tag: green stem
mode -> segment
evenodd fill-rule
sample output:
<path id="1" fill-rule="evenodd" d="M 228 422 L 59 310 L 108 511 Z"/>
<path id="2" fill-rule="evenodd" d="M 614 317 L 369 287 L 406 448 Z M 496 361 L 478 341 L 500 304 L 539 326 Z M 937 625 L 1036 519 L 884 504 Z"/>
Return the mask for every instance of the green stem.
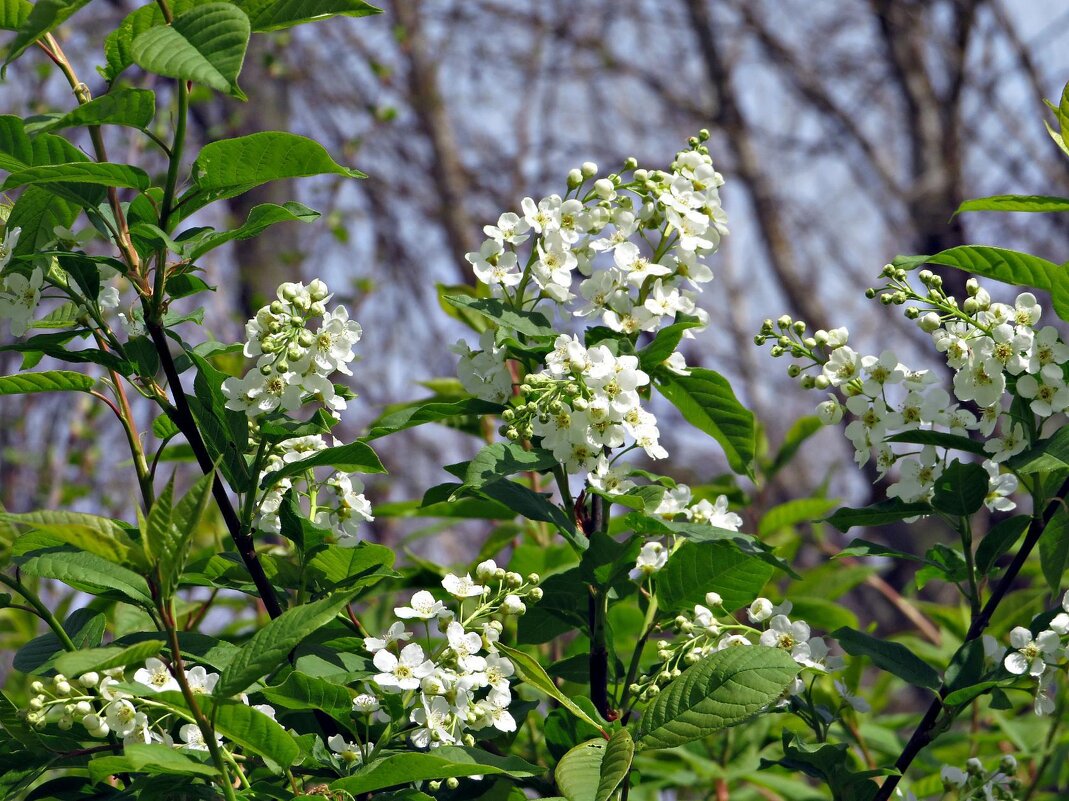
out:
<path id="1" fill-rule="evenodd" d="M 49 627 L 61 642 L 65 650 L 70 651 L 78 650 L 68 634 L 54 615 L 41 601 L 36 594 L 31 591 L 18 579 L 0 573 L 0 582 L 18 593 L 30 603 L 36 613 Z"/>
<path id="2" fill-rule="evenodd" d="M 637 677 L 642 654 L 649 637 L 655 629 L 655 619 L 658 608 L 658 603 L 655 595 L 651 595 L 643 626 L 643 632 L 632 655 L 625 683 L 621 692 L 619 706 L 623 710 L 622 723 L 626 725 L 628 719 L 632 712 L 634 703 L 639 699 L 632 699 L 630 688 Z"/>
<path id="3" fill-rule="evenodd" d="M 195 694 L 189 684 L 185 673 L 175 620 L 173 602 L 168 602 L 167 606 L 159 605 L 158 611 L 164 623 L 171 652 L 173 673 L 191 714 L 200 731 L 217 769 L 220 774 L 219 784 L 223 790 L 227 801 L 237 801 L 227 767 L 227 763 L 217 742 L 214 730 L 197 703 Z"/>

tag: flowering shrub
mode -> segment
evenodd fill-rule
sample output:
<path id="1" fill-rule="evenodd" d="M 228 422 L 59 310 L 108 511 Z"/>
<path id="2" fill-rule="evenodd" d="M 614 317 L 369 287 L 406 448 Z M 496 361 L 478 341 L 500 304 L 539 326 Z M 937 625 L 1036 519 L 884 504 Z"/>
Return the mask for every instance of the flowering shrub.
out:
<path id="1" fill-rule="evenodd" d="M 107 407 L 126 436 L 139 492 L 132 521 L 61 509 L 0 513 L 2 605 L 48 628 L 17 651 L 0 706 L 0 784 L 5 798 L 490 799 L 817 798 L 880 800 L 897 797 L 1034 798 L 1060 780 L 1069 592 L 1062 596 L 1069 466 L 1060 415 L 1069 410 L 1069 348 L 1033 290 L 1002 303 L 992 280 L 1049 293 L 1054 314 L 1069 320 L 1069 284 L 1061 267 L 1030 255 L 978 245 L 894 261 L 870 296 L 914 319 L 946 363 L 919 369 L 852 349 L 847 330 L 814 331 L 784 315 L 756 335 L 805 387 L 826 393 L 813 417 L 798 422 L 776 455 L 765 455 L 754 419 L 718 372 L 685 362 L 678 345 L 710 322 L 700 303 L 727 222 L 705 130 L 660 170 L 630 160 L 608 175 L 589 162 L 570 172 L 559 192 L 502 213 L 469 259 L 477 284 L 443 289 L 443 302 L 475 335 L 455 345 L 460 393 L 434 395 L 384 414 L 352 443 L 331 433 L 355 394 L 346 384 L 364 332 L 321 280 L 285 283 L 245 326 L 245 342 L 226 345 L 203 333 L 198 296 L 212 290 L 197 262 L 223 243 L 318 215 L 297 203 L 256 206 L 241 226 L 223 232 L 190 223 L 196 211 L 270 181 L 325 173 L 360 178 L 312 140 L 276 130 L 212 142 L 191 155 L 184 140 L 192 86 L 245 98 L 237 83 L 249 36 L 333 16 L 375 13 L 365 2 L 157 2 L 134 11 L 105 43 L 107 92 L 93 99 L 51 33 L 86 1 L 0 5 L 0 28 L 14 31 L 8 63 L 35 45 L 68 78 L 77 106 L 37 118 L 0 117 L 0 164 L 12 202 L 1 209 L 0 310 L 24 369 L 0 379 L 0 394 L 82 391 Z M 370 541 L 367 523 L 399 506 L 371 507 L 362 476 L 386 472 L 371 443 L 408 427 L 448 424 L 477 436 L 480 449 L 404 514 L 497 522 L 470 565 L 398 564 L 394 551 Z M 862 468 L 874 459 L 888 498 L 864 509 L 843 508 L 820 494 L 764 509 L 761 491 L 820 425 L 842 426 Z M 929 638 L 874 632 L 838 600 L 888 558 L 917 563 L 916 586 L 939 582 L 961 593 L 961 608 L 943 608 L 884 589 Z M 716 440 L 734 474 L 700 487 L 673 480 L 656 407 Z M 874 531 L 837 552 L 843 561 L 792 568 L 801 526 L 822 537 L 821 524 Z M 123 129 L 163 151 L 158 182 L 144 167 L 109 161 L 105 144 Z M 1011 196 L 967 202 L 962 211 L 1065 211 L 1069 200 Z M 60 582 L 90 600 L 62 619 L 40 598 L 41 582 Z M 938 535 L 924 553 L 877 530 L 897 521 Z M 968 297 L 955 299 L 925 264 L 969 270 Z M 182 440 L 198 471 L 160 475 Z M 246 601 L 247 615 L 218 620 L 218 597 Z M 1051 134 L 1065 150 L 1069 88 Z M 89 132 L 91 158 L 71 143 L 82 128 Z M 79 370 L 38 369 L 44 359 L 80 364 Z M 169 89 L 160 115 L 148 84 Z M 1035 548 L 1046 590 L 1031 586 Z M 151 437 L 136 421 L 152 406 Z M 910 711 L 918 698 L 929 706 L 918 721 Z"/>

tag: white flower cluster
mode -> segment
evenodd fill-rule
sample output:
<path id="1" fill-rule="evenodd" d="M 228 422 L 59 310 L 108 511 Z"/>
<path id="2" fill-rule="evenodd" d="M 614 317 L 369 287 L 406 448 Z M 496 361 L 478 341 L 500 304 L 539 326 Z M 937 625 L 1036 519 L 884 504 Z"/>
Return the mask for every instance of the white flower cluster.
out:
<path id="1" fill-rule="evenodd" d="M 359 695 L 353 705 L 358 714 L 384 713 L 380 695 L 399 695 L 405 720 L 395 720 L 394 731 L 405 730 L 410 742 L 419 749 L 458 744 L 471 745 L 476 740 L 471 732 L 491 728 L 503 732 L 515 731 L 517 724 L 509 709 L 513 697 L 509 679 L 515 674 L 514 664 L 495 647 L 504 627 L 498 617 L 523 615 L 527 602 L 541 599 L 537 574 L 526 578 L 498 567 L 492 559 L 478 564 L 474 576 L 449 574 L 442 581 L 443 589 L 459 604 L 456 612 L 428 591 L 417 591 L 406 605 L 393 610 L 399 619 L 380 637 L 366 637 L 364 643 L 378 672 L 373 678 L 371 692 Z M 347 754 L 346 761 L 360 763 L 367 755 L 370 743 L 340 741 L 328 743 L 334 752 Z M 421 622 L 426 645 L 410 641 L 414 635 L 405 625 Z M 445 639 L 432 642 L 432 625 Z"/>
<path id="2" fill-rule="evenodd" d="M 705 524 L 729 531 L 738 531 L 744 522 L 740 516 L 728 510 L 728 501 L 726 496 L 720 494 L 714 504 L 705 499 L 691 503 L 692 496 L 690 487 L 684 484 L 679 484 L 667 490 L 654 514 L 669 520 L 680 518 L 696 523 Z M 629 572 L 629 578 L 640 583 L 663 568 L 667 562 L 671 550 L 659 541 L 653 540 L 643 544 L 634 567 Z M 683 541 L 678 539 L 677 544 Z"/>
<path id="3" fill-rule="evenodd" d="M 1012 754 L 1002 756 L 996 769 L 986 770 L 980 760 L 974 757 L 967 760 L 965 769 L 950 765 L 944 765 L 939 773 L 945 792 L 955 792 L 958 801 L 1015 801 L 1020 782 L 1016 779 L 1017 761 Z"/>
<path id="4" fill-rule="evenodd" d="M 338 306 L 328 313 L 326 306 L 332 296 L 323 282 L 316 278 L 306 286 L 302 283 L 284 283 L 277 289 L 277 300 L 262 308 L 246 324 L 245 356 L 257 359 L 256 367 L 241 378 L 227 378 L 222 387 L 228 409 L 245 412 L 252 417 L 272 411 L 293 412 L 311 398 L 319 400 L 336 415 L 346 406 L 345 399 L 337 394 L 329 376 L 336 372 L 352 375 L 348 365 L 354 358 L 353 347 L 363 334 L 360 325 L 349 317 L 345 307 Z"/>
<path id="5" fill-rule="evenodd" d="M 259 530 L 279 535 L 281 528 L 279 511 L 287 493 L 294 489 L 299 499 L 308 503 L 308 517 L 321 527 L 334 533 L 334 543 L 347 547 L 355 546 L 360 541 L 359 526 L 374 519 L 370 502 L 364 495 L 364 484 L 356 476 L 340 472 L 333 472 L 322 480 L 316 478 L 312 469 L 297 477 L 284 477 L 262 491 L 256 506 L 255 525 Z M 285 440 L 271 450 L 263 468 L 263 475 L 308 458 L 331 445 L 323 435 L 311 435 Z"/>
<path id="6" fill-rule="evenodd" d="M 54 722 L 61 730 L 70 730 L 77 721 L 91 737 L 104 738 L 111 734 L 122 739 L 123 744 L 142 744 L 159 743 L 187 750 L 208 751 L 200 729 L 195 723 L 178 718 L 158 705 L 145 702 L 120 687 L 125 678 L 123 667 L 98 672 L 88 672 L 71 681 L 59 673 L 47 682 L 34 681 L 31 686 L 32 696 L 24 716 L 27 723 L 38 728 Z M 180 687 L 169 665 L 156 658 L 150 658 L 132 675 L 132 681 L 142 685 L 151 692 L 179 691 Z M 201 665 L 184 670 L 185 679 L 193 693 L 211 695 L 220 675 L 206 671 Z M 273 719 L 276 711 L 268 705 L 257 705 L 253 707 Z M 171 733 L 177 724 L 178 740 Z M 248 705 L 248 698 L 243 694 L 239 698 Z"/>
<path id="7" fill-rule="evenodd" d="M 1033 637 L 1029 629 L 1019 626 L 1010 631 L 1010 642 L 1012 649 L 1004 658 L 1003 665 L 1011 674 L 1032 676 L 1036 682 L 1034 709 L 1035 714 L 1041 716 L 1052 714 L 1055 708 L 1054 693 L 1054 681 L 1065 658 L 1069 657 L 1069 650 L 1066 639 L 1069 634 L 1069 590 L 1063 596 L 1061 603 L 1062 610 L 1050 621 L 1049 628 L 1043 630 Z"/>
<path id="8" fill-rule="evenodd" d="M 977 415 L 952 400 L 935 375 L 925 370 L 915 371 L 900 362 L 890 349 L 877 356 L 860 354 L 848 345 L 849 333 L 844 327 L 807 336 L 806 324 L 783 315 L 776 323 L 767 320 L 757 338 L 760 344 L 770 338 L 778 340 L 771 350 L 775 357 L 789 352 L 805 364 L 793 363 L 788 372 L 807 388 L 836 389 L 844 395 L 842 401 L 832 394 L 816 408 L 819 419 L 826 425 L 838 424 L 848 411 L 853 418 L 844 431 L 854 447 L 857 465 L 864 466 L 875 452 L 877 472 L 882 477 L 897 465 L 897 480 L 888 487 L 887 495 L 907 502 L 928 501 L 949 457 L 945 449 L 886 440 L 893 435 L 909 431 L 934 431 L 966 436 L 973 430 L 989 437 L 997 420 L 1001 401 Z M 991 510 L 1008 511 L 1016 506 L 1011 497 L 1019 485 L 1015 476 L 1001 473 L 999 463 L 1025 446 L 1023 436 L 1018 444 L 1008 448 L 1006 439 L 994 439 L 984 444 L 991 457 L 982 464 L 989 475 L 989 486 L 985 504 Z M 807 368 L 817 374 L 803 374 Z"/>
<path id="9" fill-rule="evenodd" d="M 688 150 L 678 153 L 669 171 L 640 169 L 633 158 L 624 166 L 631 178 L 616 174 L 594 181 L 599 167 L 589 163 L 569 174 L 569 190 L 563 198 L 555 194 L 537 201 L 525 197 L 520 215 L 509 211 L 484 229 L 487 239 L 478 251 L 466 255 L 479 280 L 516 309 L 529 310 L 543 302 L 554 305 L 564 320 L 583 319 L 633 338 L 677 321 L 680 314 L 704 326 L 709 316 L 694 302 L 703 285 L 714 277 L 704 260 L 716 250 L 727 229 L 718 189 L 724 183 L 702 143 L 709 135 L 703 131 Z M 580 405 L 592 399 L 584 391 L 604 388 L 602 404 L 594 403 L 589 415 L 579 414 L 576 426 L 571 421 L 572 413 L 586 413 L 586 407 L 574 408 L 555 387 L 539 391 L 536 403 L 548 395 L 569 408 L 562 413 L 542 407 L 528 410 L 527 418 L 536 415 L 554 444 L 544 446 L 562 454 L 570 451 L 570 473 L 591 467 L 609 442 L 623 443 L 621 427 L 656 460 L 666 455 L 658 443 L 654 418 L 640 409 L 634 390 L 650 381 L 633 356 L 615 356 L 602 344 L 587 350 L 579 338 L 560 336 L 543 372 L 527 376 L 521 389 L 558 382 L 584 390 Z M 503 404 L 511 398 L 516 381 L 493 329 L 482 334 L 477 352 L 462 340 L 453 347 L 461 357 L 458 372 L 465 389 L 477 397 Z M 687 372 L 682 354 L 675 351 L 663 363 L 671 371 Z M 520 247 L 528 243 L 528 254 L 521 264 Z M 617 375 L 617 385 L 601 387 Z"/>
<path id="10" fill-rule="evenodd" d="M 557 304 L 565 316 L 592 317 L 615 331 L 628 334 L 655 330 L 679 314 L 704 316 L 695 304 L 695 292 L 714 277 L 703 259 L 714 252 L 728 229 L 718 193 L 724 179 L 715 169 L 704 145 L 704 136 L 691 140 L 692 148 L 678 153 L 669 171 L 639 169 L 633 158 L 625 166 L 631 178 L 615 175 L 594 180 L 598 167 L 590 162 L 569 174 L 569 189 L 564 198 L 554 194 L 537 201 L 528 197 L 521 202 L 521 214 L 503 213 L 496 224 L 485 226 L 486 239 L 479 251 L 466 254 L 478 279 L 498 295 L 525 304 L 545 298 Z M 532 239 L 523 267 L 518 247 Z M 611 261 L 598 265 L 598 254 L 611 254 Z M 578 297 L 572 291 L 577 272 L 580 279 Z"/>
<path id="11" fill-rule="evenodd" d="M 570 473 L 608 467 L 602 458 L 608 451 L 624 446 L 629 440 L 653 459 L 666 458 L 667 452 L 659 443 L 660 434 L 655 416 L 643 409 L 638 390 L 649 383 L 649 376 L 639 368 L 637 357 L 631 355 L 615 356 L 606 346 L 585 347 L 577 337 L 560 334 L 554 344 L 554 349 L 546 358 L 544 371 L 527 376 L 520 388 L 524 403 L 503 413 L 505 435 L 512 440 L 538 438 L 542 447 L 551 451 Z"/>

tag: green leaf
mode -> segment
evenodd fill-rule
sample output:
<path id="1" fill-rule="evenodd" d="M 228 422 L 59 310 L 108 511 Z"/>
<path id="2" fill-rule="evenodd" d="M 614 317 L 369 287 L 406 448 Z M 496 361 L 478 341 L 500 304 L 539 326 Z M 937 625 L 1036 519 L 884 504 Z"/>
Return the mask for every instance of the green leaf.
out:
<path id="1" fill-rule="evenodd" d="M 957 268 L 972 274 L 990 278 L 1012 285 L 1031 287 L 1051 293 L 1054 310 L 1062 320 L 1069 320 L 1069 276 L 1064 268 L 1045 259 L 1033 255 L 996 247 L 965 245 L 946 250 L 932 256 L 897 257 L 894 265 L 912 269 L 926 263 L 943 265 Z"/>
<path id="2" fill-rule="evenodd" d="M 95 783 L 105 782 L 111 776 L 122 773 L 142 773 L 215 777 L 218 772 L 214 765 L 199 761 L 170 746 L 162 744 L 145 744 L 134 743 L 124 746 L 122 755 L 98 756 L 89 761 L 87 765 L 91 781 Z"/>
<path id="3" fill-rule="evenodd" d="M 69 142 L 61 137 L 48 134 L 38 135 L 31 139 L 26 130 L 24 122 L 21 118 L 11 115 L 0 115 L 0 169 L 10 172 L 14 172 L 34 166 L 82 161 L 88 162 L 89 158 Z"/>
<path id="4" fill-rule="evenodd" d="M 147 566 L 145 555 L 140 545 L 132 540 L 122 527 L 110 519 L 85 513 L 46 510 L 22 514 L 0 513 L 0 520 L 46 533 L 62 542 L 96 555 L 116 564 L 125 564 L 141 567 Z"/>
<path id="5" fill-rule="evenodd" d="M 961 516 L 971 515 L 981 508 L 988 491 L 989 477 L 985 469 L 976 463 L 964 463 L 956 460 L 945 469 L 935 483 L 931 503 L 934 508 L 947 514 Z"/>
<path id="6" fill-rule="evenodd" d="M 904 645 L 868 635 L 862 632 L 847 628 L 839 628 L 830 634 L 846 652 L 854 656 L 868 656 L 874 665 L 902 679 L 915 686 L 936 690 L 940 685 L 939 675 L 936 670 L 922 660 L 911 650 Z"/>
<path id="7" fill-rule="evenodd" d="M 658 389 L 682 414 L 687 421 L 712 437 L 721 445 L 732 469 L 737 473 L 752 476 L 755 447 L 754 419 L 752 413 L 738 402 L 728 381 L 716 372 L 701 368 L 692 368 L 689 376 L 680 376 L 661 370 L 656 379 Z"/>
<path id="8" fill-rule="evenodd" d="M 501 757 L 478 749 L 453 746 L 444 746 L 428 752 L 408 752 L 390 755 L 363 766 L 354 775 L 331 782 L 331 789 L 344 791 L 354 796 L 417 781 L 481 775 L 506 775 L 519 778 L 540 775 L 542 769 L 514 756 Z"/>
<path id="9" fill-rule="evenodd" d="M 26 0 L 0 0 L 0 30 L 6 30 L 15 31 L 22 27 L 32 11 L 33 5 Z"/>
<path id="10" fill-rule="evenodd" d="M 362 17 L 381 13 L 381 10 L 361 0 L 237 0 L 237 4 L 249 17 L 253 30 L 259 32 L 273 31 L 305 23 L 336 16 Z"/>
<path id="11" fill-rule="evenodd" d="M 506 479 L 487 484 L 479 488 L 477 492 L 513 510 L 517 514 L 531 520 L 551 523 L 578 550 L 584 550 L 588 545 L 586 536 L 577 530 L 573 521 L 545 494 L 537 492 L 517 482 Z"/>
<path id="12" fill-rule="evenodd" d="M 321 215 L 316 211 L 296 202 L 291 201 L 280 205 L 269 203 L 257 205 L 251 209 L 245 223 L 238 228 L 227 231 L 210 233 L 197 241 L 195 246 L 188 252 L 188 258 L 194 261 L 213 249 L 233 240 L 243 240 L 255 237 L 274 224 L 291 221 L 307 223 L 317 220 Z"/>
<path id="13" fill-rule="evenodd" d="M 128 165 L 104 162 L 74 162 L 34 166 L 11 173 L 1 187 L 0 191 L 7 191 L 25 185 L 44 185 L 48 189 L 51 185 L 73 183 L 137 189 L 141 192 L 148 188 L 150 181 L 148 175 L 143 170 Z"/>
<path id="14" fill-rule="evenodd" d="M 276 704 L 290 710 L 322 710 L 338 720 L 348 722 L 352 708 L 353 693 L 345 687 L 314 676 L 295 671 L 289 674 L 281 684 L 262 688 L 261 693 L 269 703 Z"/>
<path id="15" fill-rule="evenodd" d="M 989 530 L 984 536 L 976 550 L 975 561 L 978 576 L 984 576 L 993 569 L 998 558 L 1009 551 L 1020 537 L 1030 526 L 1032 519 L 1029 515 L 1019 515 L 1001 521 Z"/>
<path id="16" fill-rule="evenodd" d="M 260 678 L 278 668 L 285 660 L 288 654 L 309 635 L 334 619 L 353 597 L 354 591 L 344 591 L 314 602 L 292 608 L 260 629 L 242 646 L 220 678 L 214 690 L 215 697 L 227 697 L 243 691 Z"/>
<path id="17" fill-rule="evenodd" d="M 6 224 L 11 228 L 20 228 L 22 232 L 13 253 L 17 256 L 28 255 L 35 252 L 47 242 L 55 239 L 54 228 L 58 226 L 69 227 L 80 213 L 77 205 L 41 187 L 30 186 L 20 194 L 11 210 Z"/>
<path id="18" fill-rule="evenodd" d="M 212 497 L 212 488 L 215 478 L 215 471 L 201 476 L 193 486 L 169 513 L 166 525 L 153 535 L 153 552 L 159 565 L 160 593 L 163 598 L 171 597 L 186 566 L 193 535 Z"/>
<path id="19" fill-rule="evenodd" d="M 91 648 L 63 654 L 55 662 L 55 669 L 64 675 L 76 677 L 91 671 L 98 672 L 117 667 L 126 667 L 144 662 L 148 658 L 156 656 L 166 645 L 162 640 L 149 640 L 124 648 L 113 647 Z"/>
<path id="20" fill-rule="evenodd" d="M 455 417 L 472 415 L 497 414 L 505 408 L 499 404 L 475 398 L 466 398 L 454 401 L 441 401 L 435 397 L 386 414 L 371 424 L 365 440 L 373 440 L 401 430 L 433 422 L 441 422 Z"/>
<path id="21" fill-rule="evenodd" d="M 609 801 L 616 789 L 629 773 L 635 750 L 635 745 L 629 730 L 624 727 L 614 732 L 604 749 L 604 756 L 601 763 L 600 777 L 594 801 Z"/>
<path id="22" fill-rule="evenodd" d="M 346 445 L 337 446 L 318 451 L 310 457 L 297 461 L 288 463 L 284 467 L 265 475 L 261 482 L 261 487 L 266 488 L 271 486 L 280 479 L 301 474 L 312 468 L 322 466 L 330 466 L 340 471 L 350 473 L 383 473 L 387 472 L 375 452 L 365 443 L 357 441 Z"/>
<path id="23" fill-rule="evenodd" d="M 548 675 L 537 660 L 523 652 L 505 645 L 498 643 L 497 647 L 512 663 L 518 676 L 527 684 L 555 700 L 579 719 L 603 732 L 605 723 L 600 723 L 586 712 L 567 695 L 560 690 Z"/>
<path id="24" fill-rule="evenodd" d="M 262 712 L 237 700 L 212 696 L 201 696 L 198 700 L 213 722 L 216 731 L 224 738 L 232 741 L 248 751 L 263 756 L 269 769 L 277 773 L 293 764 L 301 752 L 296 741 L 282 726 Z M 181 700 L 181 693 L 167 692 L 167 696 L 176 697 Z"/>
<path id="25" fill-rule="evenodd" d="M 843 533 L 854 527 L 862 526 L 873 527 L 909 518 L 931 514 L 932 508 L 928 503 L 905 503 L 895 498 L 862 508 L 841 508 L 828 518 L 827 522 Z"/>
<path id="26" fill-rule="evenodd" d="M 51 660 L 57 654 L 64 651 L 64 645 L 51 630 L 25 643 L 15 654 L 11 664 L 15 669 L 25 673 L 38 673 L 51 666 Z M 62 627 L 76 648 L 99 645 L 107 621 L 104 615 L 86 607 L 75 611 L 63 621 Z"/>
<path id="27" fill-rule="evenodd" d="M 270 131 L 256 133 L 246 136 L 215 141 L 204 146 L 194 163 L 192 172 L 196 187 L 183 197 L 182 214 L 186 216 L 210 202 L 243 193 L 254 187 L 271 181 L 325 174 L 333 174 L 359 178 L 366 177 L 363 172 L 338 165 L 320 144 L 308 138 L 285 132 Z"/>
<path id="28" fill-rule="evenodd" d="M 131 43 L 130 52 L 133 61 L 149 72 L 168 77 L 196 82 L 226 93 L 240 100 L 247 99 L 237 82 L 251 33 L 249 19 L 242 10 L 229 3 L 210 3 L 192 8 L 176 16 L 171 24 L 152 27 L 136 36 Z"/>
<path id="29" fill-rule="evenodd" d="M 519 443 L 498 443 L 484 446 L 467 465 L 463 476 L 464 486 L 481 487 L 520 472 L 544 472 L 550 470 L 558 464 L 552 453 L 541 449 L 525 450 Z"/>
<path id="30" fill-rule="evenodd" d="M 928 562 L 923 557 L 862 539 L 853 539 L 848 546 L 837 553 L 833 558 L 864 556 L 877 556 L 894 558 L 920 562 Z"/>
<path id="31" fill-rule="evenodd" d="M 758 646 L 743 647 L 739 646 L 713 653 L 686 669 L 681 676 L 668 684 L 648 707 L 640 721 L 637 749 L 670 748 L 705 737 L 716 731 L 736 725 L 748 719 L 781 697 L 801 669 L 788 652 L 781 649 Z"/>
<path id="32" fill-rule="evenodd" d="M 685 320 L 665 327 L 659 330 L 649 344 L 637 352 L 640 368 L 647 373 L 652 373 L 664 363 L 675 351 L 683 337 L 685 330 L 701 327 L 700 323 L 696 320 Z"/>
<path id="33" fill-rule="evenodd" d="M 19 26 L 15 37 L 9 45 L 3 69 L 20 56 L 29 47 L 46 34 L 54 30 L 76 12 L 87 4 L 90 0 L 37 0 L 23 22 Z M 11 0 L 4 0 L 4 12 L 5 21 L 13 21 L 9 4 Z M 15 19 L 22 13 L 24 6 L 19 6 L 14 13 Z M 0 71 L 0 78 L 4 73 Z"/>
<path id="34" fill-rule="evenodd" d="M 1024 474 L 1031 474 L 1069 468 L 1069 426 L 1062 426 L 1051 436 L 1038 442 L 1031 448 L 1010 458 L 1006 463 L 1008 467 L 1016 472 Z"/>
<path id="35" fill-rule="evenodd" d="M 980 211 L 1013 212 L 1062 212 L 1069 211 L 1069 199 L 1059 197 L 1030 195 L 998 195 L 964 201 L 958 208 L 954 215 L 965 212 Z"/>
<path id="36" fill-rule="evenodd" d="M 663 569 L 654 575 L 656 595 L 661 606 L 667 610 L 678 611 L 703 603 L 706 592 L 715 591 L 721 595 L 726 609 L 736 609 L 749 604 L 760 592 L 773 573 L 773 568 L 758 558 L 744 554 L 730 542 L 712 541 L 708 542 L 685 542 L 668 559 Z"/>
<path id="37" fill-rule="evenodd" d="M 155 115 L 155 93 L 150 90 L 130 88 L 119 88 L 77 107 L 73 110 L 35 129 L 38 133 L 71 127 L 109 124 L 144 129 L 149 126 Z"/>
<path id="38" fill-rule="evenodd" d="M 463 295 L 452 295 L 442 298 L 445 302 L 459 309 L 467 309 L 475 312 L 501 327 L 529 336 L 550 338 L 555 336 L 555 332 L 549 320 L 539 312 L 516 310 L 511 308 L 498 298 L 475 298 Z"/>
<path id="39" fill-rule="evenodd" d="M 0 395 L 25 394 L 47 392 L 78 391 L 89 392 L 96 383 L 94 379 L 82 373 L 71 371 L 44 371 L 23 373 L 7 376 L 0 376 Z"/>
<path id="40" fill-rule="evenodd" d="M 1063 506 L 1052 518 L 1042 533 L 1039 542 L 1039 553 L 1042 571 L 1052 594 L 1057 596 L 1060 592 L 1065 571 L 1069 566 L 1069 516 Z"/>
<path id="41" fill-rule="evenodd" d="M 114 598 L 144 606 L 152 606 L 153 602 L 147 582 L 141 575 L 93 554 L 80 551 L 57 550 L 34 554 L 20 564 L 24 572 L 40 577 L 56 579 L 75 589 L 98 596 Z"/>
<path id="42" fill-rule="evenodd" d="M 563 797 L 570 801 L 594 801 L 598 791 L 606 748 L 606 739 L 593 739 L 575 746 L 560 759 L 554 771 L 554 780 Z"/>
<path id="43" fill-rule="evenodd" d="M 369 586 L 395 574 L 390 570 L 395 560 L 395 552 L 391 548 L 367 542 L 360 542 L 354 547 L 347 547 L 336 545 L 327 545 L 317 550 L 308 562 L 308 568 L 321 576 L 326 587 L 332 590 L 344 588 L 356 589 Z"/>
<path id="44" fill-rule="evenodd" d="M 985 455 L 983 443 L 965 436 L 930 430 L 914 429 L 904 431 L 886 438 L 885 442 L 907 443 L 929 445 L 981 455 Z"/>

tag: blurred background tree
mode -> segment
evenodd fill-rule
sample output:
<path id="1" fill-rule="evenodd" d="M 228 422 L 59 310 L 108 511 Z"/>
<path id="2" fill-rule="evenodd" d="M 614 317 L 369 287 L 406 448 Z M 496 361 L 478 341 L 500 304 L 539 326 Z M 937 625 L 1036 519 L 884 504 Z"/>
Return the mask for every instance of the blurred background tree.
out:
<path id="1" fill-rule="evenodd" d="M 235 223 L 256 203 L 298 199 L 325 213 L 326 226 L 274 226 L 257 239 L 217 251 L 202 265 L 217 290 L 208 313 L 238 338 L 243 320 L 283 281 L 322 275 L 366 329 L 354 386 L 361 395 L 344 419 L 342 438 L 355 437 L 386 405 L 418 395 L 415 383 L 453 375 L 455 359 L 447 347 L 464 332 L 438 305 L 436 283 L 471 283 L 465 252 L 478 248 L 482 227 L 529 195 L 562 191 L 565 171 L 589 159 L 610 170 L 633 154 L 644 164 L 662 164 L 700 127 L 712 130 L 711 151 L 728 180 L 723 194 L 733 233 L 715 261 L 717 278 L 702 298 L 712 324 L 689 345 L 688 362 L 725 372 L 777 444 L 789 424 L 818 400 L 798 391 L 750 342 L 762 319 L 786 311 L 818 327 L 848 325 L 858 348 L 877 353 L 892 338 L 904 360 L 924 337 L 899 315 L 877 311 L 862 295 L 883 264 L 897 253 L 932 253 L 965 241 L 995 243 L 1053 255 L 1066 236 L 1064 219 L 951 216 L 964 198 L 999 193 L 1066 193 L 1069 177 L 1042 125 L 1042 97 L 1056 97 L 1069 71 L 1069 8 L 1056 0 L 673 0 L 384 0 L 384 15 L 355 22 L 339 18 L 312 31 L 299 28 L 258 40 L 245 65 L 248 104 L 207 96 L 193 98 L 193 136 L 203 141 L 274 127 L 307 133 L 371 176 L 361 183 L 313 179 L 297 187 L 271 183 L 230 204 Z M 28 395 L 0 401 L 0 501 L 15 510 L 80 500 L 87 509 L 117 512 L 131 505 L 126 471 L 112 461 L 120 431 L 89 405 Z M 392 476 L 369 489 L 374 504 L 419 497 L 426 488 L 447 479 L 439 465 L 470 456 L 476 443 L 432 426 L 391 438 L 383 456 Z M 828 430 L 759 495 L 764 508 L 827 484 L 829 493 L 860 504 L 868 500 L 868 487 L 851 467 L 849 446 Z M 93 80 L 103 32 L 141 2 L 97 0 L 64 27 L 64 48 Z M 42 57 L 20 63 L 0 88 L 6 109 L 68 107 L 64 82 Z M 665 425 L 666 445 L 690 483 L 709 483 L 726 468 L 716 448 L 682 441 Z M 412 526 L 381 516 L 368 535 L 394 545 Z M 445 558 L 465 558 L 473 547 L 462 538 L 437 540 Z M 0 373 L 14 372 L 14 355 L 1 354 Z M 27 451 L 47 454 L 40 462 L 22 459 Z M 123 80 L 145 80 L 133 70 Z"/>

